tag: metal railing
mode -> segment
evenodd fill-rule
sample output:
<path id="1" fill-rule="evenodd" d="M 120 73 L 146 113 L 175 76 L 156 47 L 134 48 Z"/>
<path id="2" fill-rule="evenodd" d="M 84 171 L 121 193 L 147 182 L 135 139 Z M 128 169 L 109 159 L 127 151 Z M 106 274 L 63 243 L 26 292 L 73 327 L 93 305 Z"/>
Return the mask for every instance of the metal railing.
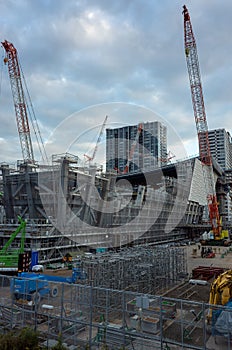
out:
<path id="1" fill-rule="evenodd" d="M 22 296 L 18 294 L 16 299 L 11 287 L 15 281 L 15 277 L 0 276 L 0 310 L 1 314 L 0 327 L 4 331 L 18 328 L 29 327 L 38 331 L 42 342 L 48 345 L 51 340 L 55 341 L 61 338 L 63 343 L 73 348 L 83 349 L 88 345 L 90 349 L 101 349 L 105 344 L 110 349 L 152 350 L 157 349 L 196 349 L 201 350 L 210 348 L 215 349 L 231 349 L 230 339 L 231 335 L 231 329 L 232 309 L 224 307 L 212 307 L 205 303 L 169 298 L 153 295 L 134 293 L 124 290 L 116 290 L 89 286 L 85 285 L 49 282 L 44 288 L 48 289 L 47 293 L 41 290 L 38 282 L 34 295 L 25 292 Z M 212 309 L 213 324 L 207 325 L 207 319 Z M 54 298 L 54 287 L 58 290 Z M 219 316 L 225 321 L 218 322 Z"/>

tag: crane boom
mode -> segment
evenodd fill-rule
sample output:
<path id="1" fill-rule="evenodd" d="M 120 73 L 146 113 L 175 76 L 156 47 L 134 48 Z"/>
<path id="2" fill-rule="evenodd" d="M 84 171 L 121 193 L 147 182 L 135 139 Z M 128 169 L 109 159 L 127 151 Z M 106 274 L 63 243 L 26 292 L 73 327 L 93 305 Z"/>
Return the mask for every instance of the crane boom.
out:
<path id="1" fill-rule="evenodd" d="M 2 44 L 6 52 L 6 56 L 4 60 L 5 63 L 8 63 L 8 68 L 13 98 L 16 116 L 18 131 L 20 139 L 21 147 L 22 151 L 23 159 L 26 163 L 30 163 L 35 164 L 30 132 L 27 112 L 24 94 L 17 53 L 17 51 L 13 44 L 5 40 Z"/>
<path id="2" fill-rule="evenodd" d="M 89 156 L 86 154 L 83 155 L 88 158 L 88 161 L 92 161 L 95 158 L 98 146 L 101 140 L 103 132 L 104 132 L 104 129 L 108 118 L 107 114 L 106 116 L 100 130 L 96 144 L 94 148 L 94 150 L 92 156 Z"/>
<path id="3" fill-rule="evenodd" d="M 209 142 L 207 121 L 206 116 L 200 72 L 196 43 L 188 10 L 184 4 L 183 8 L 184 22 L 184 29 L 185 51 L 187 65 L 189 77 L 192 99 L 194 114 L 198 137 L 200 159 L 203 167 L 203 172 L 207 194 L 207 199 L 210 220 L 215 239 L 220 236 L 221 228 L 221 222 L 218 207 L 218 205 L 215 188 L 212 159 Z"/>

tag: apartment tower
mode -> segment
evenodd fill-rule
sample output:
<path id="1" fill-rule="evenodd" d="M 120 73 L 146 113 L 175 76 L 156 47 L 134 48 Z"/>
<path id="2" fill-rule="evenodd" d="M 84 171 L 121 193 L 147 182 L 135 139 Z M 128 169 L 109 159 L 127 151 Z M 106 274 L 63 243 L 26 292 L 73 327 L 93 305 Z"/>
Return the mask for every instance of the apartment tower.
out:
<path id="1" fill-rule="evenodd" d="M 161 123 L 157 121 L 152 122 L 147 122 L 136 125 L 132 125 L 119 128 L 110 129 L 106 129 L 106 170 L 108 171 L 114 169 L 121 173 L 125 172 L 132 173 L 142 171 L 148 171 L 162 166 L 167 160 L 167 128 Z"/>
<path id="2" fill-rule="evenodd" d="M 221 167 L 224 171 L 223 191 L 221 193 L 225 194 L 219 198 L 221 216 L 222 214 L 224 224 L 231 226 L 232 220 L 232 189 L 231 191 L 232 185 L 232 143 L 231 136 L 229 132 L 222 128 L 221 129 L 209 130 L 209 139 L 211 154 Z"/>
<path id="3" fill-rule="evenodd" d="M 230 133 L 228 132 L 224 129 L 214 129 L 216 130 L 211 130 L 208 132 L 209 136 L 209 142 L 210 146 L 211 154 L 215 160 L 216 160 L 223 170 L 232 168 L 232 141 Z"/>

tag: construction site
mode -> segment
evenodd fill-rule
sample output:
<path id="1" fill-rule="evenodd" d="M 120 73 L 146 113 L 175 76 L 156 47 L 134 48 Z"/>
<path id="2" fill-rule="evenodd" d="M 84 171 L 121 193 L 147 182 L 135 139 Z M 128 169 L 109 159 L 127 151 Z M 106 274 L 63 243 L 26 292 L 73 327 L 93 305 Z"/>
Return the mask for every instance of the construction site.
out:
<path id="1" fill-rule="evenodd" d="M 48 270 L 33 277 L 31 273 L 26 273 L 16 277 L 1 276 L 0 302 L 1 320 L 1 329 L 5 331 L 12 329 L 16 330 L 28 326 L 38 331 L 40 335 L 41 343 L 48 348 L 55 344 L 61 334 L 63 344 L 69 349 L 102 349 L 106 346 L 111 349 L 230 349 L 230 326 L 224 324 L 224 334 L 218 331 L 219 327 L 216 323 L 208 323 L 209 316 L 213 306 L 208 304 L 211 282 L 225 270 L 225 266 L 231 261 L 231 248 L 221 250 L 225 257 L 218 253 L 215 260 L 201 259 L 199 253 L 195 253 L 197 246 L 174 247 L 170 248 L 160 246 L 155 248 L 140 247 L 136 249 L 129 248 L 113 254 L 102 253 L 97 255 L 83 257 L 77 264 L 77 269 L 85 270 L 85 275 L 77 281 L 69 279 L 73 271 L 65 269 L 60 269 L 52 272 Z M 218 309 L 230 314 L 231 310 L 226 307 L 213 305 L 214 313 Z M 194 267 L 190 276 L 187 269 L 195 266 L 200 260 L 201 266 Z M 211 260 L 216 264 L 220 267 L 212 267 Z"/>
<path id="2" fill-rule="evenodd" d="M 5 62 L 8 67 L 23 158 L 15 167 L 5 162 L 0 163 L 0 274 L 0 329 L 1 333 L 28 327 L 38 331 L 41 345 L 48 349 L 55 345 L 60 338 L 67 349 L 151 350 L 194 349 L 222 350 L 231 349 L 231 332 L 232 308 L 230 302 L 232 273 L 230 264 L 232 251 L 231 244 L 231 225 L 228 207 L 231 202 L 232 170 L 224 171 L 210 153 L 207 124 L 204 106 L 196 44 L 188 11 L 185 5 L 183 9 L 184 21 L 185 51 L 199 144 L 199 156 L 171 163 L 167 158 L 157 166 L 158 160 L 149 163 L 150 168 L 142 172 L 142 166 L 130 171 L 136 155 L 136 146 L 150 137 L 144 123 L 138 123 L 131 143 L 126 140 L 127 159 L 123 162 L 115 156 L 114 168 L 105 171 L 92 162 L 106 125 L 108 115 L 104 119 L 92 156 L 88 156 L 88 166 L 81 165 L 79 156 L 68 153 L 53 155 L 51 162 L 47 162 L 46 152 L 38 130 L 44 164 L 38 164 L 34 158 L 27 113 L 28 105 L 24 99 L 22 76 L 15 47 L 5 40 L 2 44 L 6 52 Z M 121 163 L 121 169 L 115 167 Z"/>

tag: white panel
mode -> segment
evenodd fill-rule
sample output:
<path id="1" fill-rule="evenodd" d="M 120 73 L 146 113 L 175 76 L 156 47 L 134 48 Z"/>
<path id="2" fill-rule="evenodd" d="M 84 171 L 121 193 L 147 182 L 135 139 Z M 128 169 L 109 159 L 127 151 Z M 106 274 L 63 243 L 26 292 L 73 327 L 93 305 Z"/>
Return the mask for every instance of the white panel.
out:
<path id="1" fill-rule="evenodd" d="M 190 201 L 197 202 L 201 205 L 206 205 L 207 203 L 207 195 L 205 189 L 205 184 L 204 180 L 202 167 L 201 162 L 197 159 L 195 159 L 195 161 L 192 178 L 191 186 L 190 190 L 189 199 Z"/>

